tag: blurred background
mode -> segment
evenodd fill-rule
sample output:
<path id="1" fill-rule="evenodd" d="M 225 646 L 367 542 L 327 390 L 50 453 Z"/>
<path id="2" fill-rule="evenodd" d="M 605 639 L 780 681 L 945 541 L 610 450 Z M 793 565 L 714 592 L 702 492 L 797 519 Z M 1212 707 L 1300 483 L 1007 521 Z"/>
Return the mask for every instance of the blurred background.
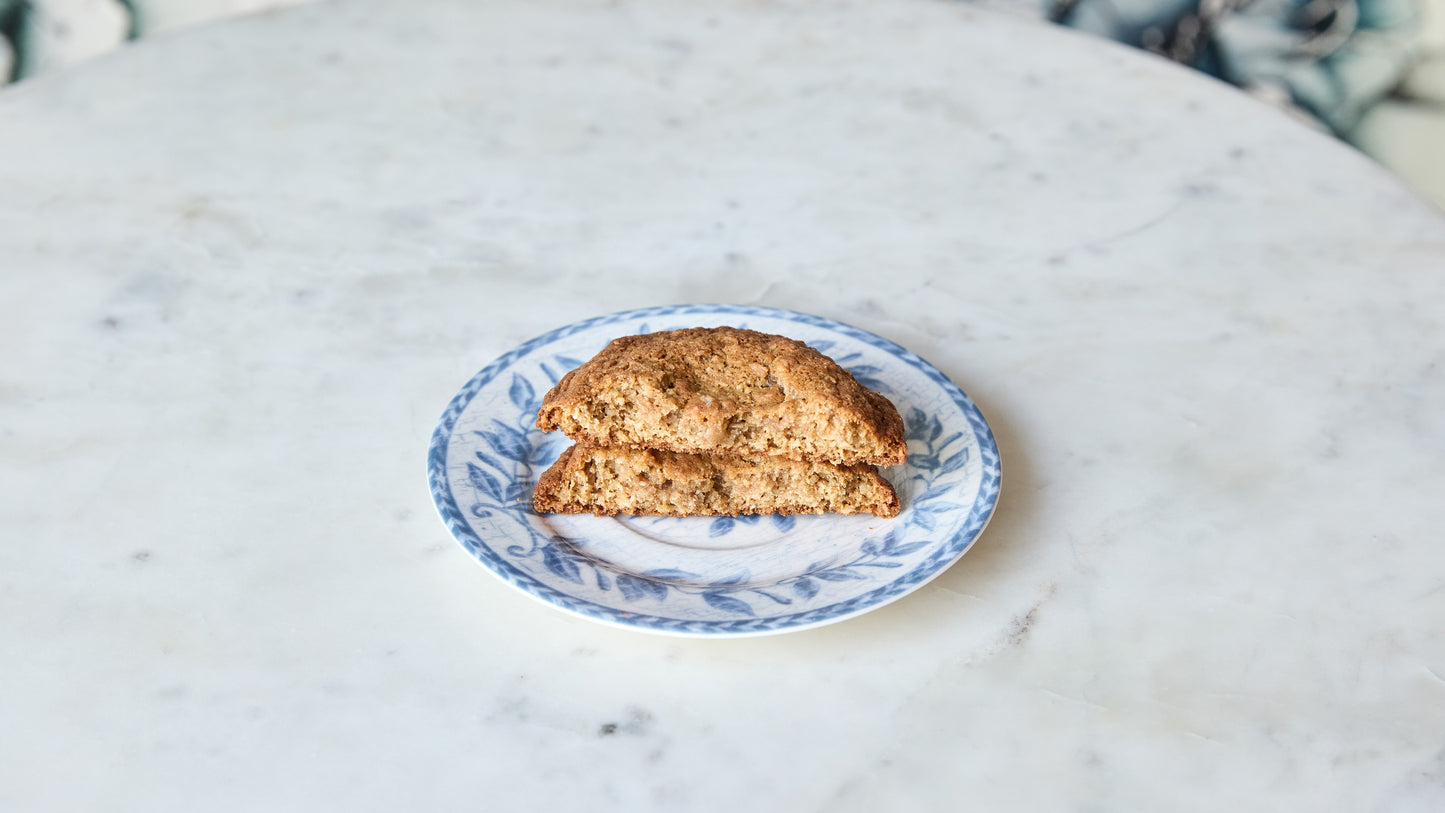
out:
<path id="1" fill-rule="evenodd" d="M 1445 210 L 1445 0 L 961 0 L 956 0 L 1074 28 L 1145 50 L 1213 76 L 1355 146 L 1391 170 L 1424 197 Z M 19 81 L 95 58 L 134 40 L 202 23 L 304 3 L 313 0 L 0 0 L 0 84 Z"/>

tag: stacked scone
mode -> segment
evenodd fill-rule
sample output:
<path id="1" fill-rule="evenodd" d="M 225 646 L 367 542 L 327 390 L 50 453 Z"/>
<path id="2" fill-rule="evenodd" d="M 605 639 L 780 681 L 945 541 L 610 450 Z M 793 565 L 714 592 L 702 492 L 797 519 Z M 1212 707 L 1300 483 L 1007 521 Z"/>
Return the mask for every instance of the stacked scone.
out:
<path id="1" fill-rule="evenodd" d="M 904 463 L 907 454 L 902 419 L 891 401 L 859 384 L 852 375 L 818 351 L 790 338 L 730 327 L 675 330 L 615 339 L 593 359 L 567 374 L 544 398 L 536 423 L 544 431 L 560 430 L 575 441 L 539 479 L 532 500 L 538 512 L 681 516 L 762 513 L 869 513 L 888 518 L 899 513 L 898 495 L 875 467 Z"/>

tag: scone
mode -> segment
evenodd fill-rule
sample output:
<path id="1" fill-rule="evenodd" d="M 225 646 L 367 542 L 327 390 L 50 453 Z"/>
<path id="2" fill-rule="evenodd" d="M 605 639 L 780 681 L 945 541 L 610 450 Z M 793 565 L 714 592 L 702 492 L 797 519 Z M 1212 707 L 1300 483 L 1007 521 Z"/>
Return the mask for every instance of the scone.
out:
<path id="1" fill-rule="evenodd" d="M 592 359 L 564 376 L 543 400 L 535 425 L 545 431 L 560 430 L 570 437 L 600 446 L 623 446 L 752 457 L 771 456 L 848 465 L 863 463 L 894 465 L 906 461 L 903 420 L 889 399 L 862 386 L 849 372 L 818 351 L 790 338 L 730 327 L 684 329 L 617 338 Z"/>
<path id="2" fill-rule="evenodd" d="M 543 513 L 578 513 L 671 516 L 725 515 L 773 513 L 870 513 L 882 517 L 897 516 L 901 504 L 894 488 L 868 464 L 841 465 L 773 457 L 742 457 L 684 453 L 623 447 L 600 447 L 584 442 L 567 449 L 539 479 L 533 494 L 534 510 Z"/>

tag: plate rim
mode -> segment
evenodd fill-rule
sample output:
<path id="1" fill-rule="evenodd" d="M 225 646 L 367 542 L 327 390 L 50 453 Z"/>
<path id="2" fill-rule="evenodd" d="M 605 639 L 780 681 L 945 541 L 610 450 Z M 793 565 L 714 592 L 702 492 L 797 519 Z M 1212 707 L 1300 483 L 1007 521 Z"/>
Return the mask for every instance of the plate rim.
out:
<path id="1" fill-rule="evenodd" d="M 983 534 L 995 513 L 1002 487 L 1002 461 L 991 426 L 971 398 L 939 368 L 887 338 L 835 320 L 803 312 L 754 305 L 692 304 L 651 306 L 595 316 L 558 327 L 522 343 L 497 357 L 468 379 L 448 403 L 432 433 L 427 455 L 428 483 L 433 503 L 444 525 L 473 561 L 516 590 L 554 609 L 615 628 L 676 637 L 705 638 L 755 637 L 807 630 L 840 622 L 883 607 L 911 594 L 941 575 L 966 554 Z M 754 316 L 800 323 L 841 333 L 885 352 L 925 374 L 957 403 L 974 433 L 985 470 L 964 526 L 934 553 L 906 573 L 852 598 L 797 613 L 748 619 L 683 619 L 622 610 L 561 591 L 504 560 L 470 527 L 453 493 L 447 473 L 447 453 L 456 423 L 479 392 L 512 363 L 537 348 L 600 325 L 645 318 L 678 316 L 690 314 Z"/>

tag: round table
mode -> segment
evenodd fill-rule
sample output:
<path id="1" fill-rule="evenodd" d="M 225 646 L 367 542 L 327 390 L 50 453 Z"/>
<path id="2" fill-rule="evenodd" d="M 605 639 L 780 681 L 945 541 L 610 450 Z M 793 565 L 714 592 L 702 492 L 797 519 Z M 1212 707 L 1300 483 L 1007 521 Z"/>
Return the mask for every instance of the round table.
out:
<path id="1" fill-rule="evenodd" d="M 1098 40 L 945 2 L 817 3 L 356 0 L 258 16 L 170 36 L 0 92 L 0 474 L 4 535 L 0 550 L 0 807 L 10 810 L 988 810 L 1439 810 L 1445 803 L 1445 327 L 1445 221 L 1360 156 L 1213 81 Z M 701 301 L 762 305 L 819 314 L 880 334 L 933 362 L 973 397 L 993 425 L 1004 461 L 1003 500 L 979 544 L 939 579 L 897 603 L 835 626 L 758 640 L 677 640 L 599 626 L 527 599 L 477 567 L 435 518 L 424 477 L 429 436 L 448 399 L 480 366 L 527 339 L 579 319 L 634 307 Z"/>

